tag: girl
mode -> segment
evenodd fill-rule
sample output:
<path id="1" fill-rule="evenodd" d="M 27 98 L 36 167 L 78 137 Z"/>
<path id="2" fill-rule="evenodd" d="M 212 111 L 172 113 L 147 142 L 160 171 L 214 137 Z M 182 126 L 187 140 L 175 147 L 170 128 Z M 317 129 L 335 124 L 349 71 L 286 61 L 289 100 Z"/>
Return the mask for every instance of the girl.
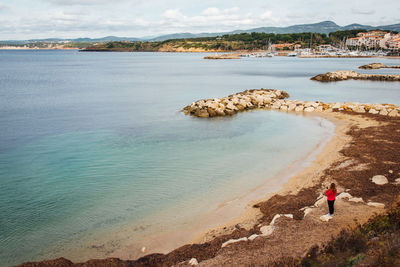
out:
<path id="1" fill-rule="evenodd" d="M 331 184 L 328 190 L 328 187 L 327 189 L 324 193 L 327 197 L 329 209 L 329 216 L 331 216 L 332 218 L 334 211 L 334 203 L 336 198 L 337 190 L 335 184 L 336 183 L 331 183 Z"/>

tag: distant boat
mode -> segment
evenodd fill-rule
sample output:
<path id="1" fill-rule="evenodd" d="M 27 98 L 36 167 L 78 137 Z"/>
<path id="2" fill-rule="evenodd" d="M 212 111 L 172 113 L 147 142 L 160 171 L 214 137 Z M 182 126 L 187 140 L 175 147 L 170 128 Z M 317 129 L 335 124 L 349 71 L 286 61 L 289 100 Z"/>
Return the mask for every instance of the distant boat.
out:
<path id="1" fill-rule="evenodd" d="M 292 52 L 287 55 L 289 57 L 296 57 L 297 55 L 297 53 L 296 52 Z"/>

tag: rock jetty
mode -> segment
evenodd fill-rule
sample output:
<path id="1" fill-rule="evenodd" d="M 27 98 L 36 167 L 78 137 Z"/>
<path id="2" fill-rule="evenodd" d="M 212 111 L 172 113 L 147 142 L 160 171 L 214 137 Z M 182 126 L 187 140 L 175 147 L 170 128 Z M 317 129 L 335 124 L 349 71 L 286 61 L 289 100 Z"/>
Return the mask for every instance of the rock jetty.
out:
<path id="1" fill-rule="evenodd" d="M 183 108 L 183 112 L 188 115 L 206 118 L 211 117 L 233 115 L 241 111 L 249 110 L 258 108 L 261 109 L 270 109 L 288 112 L 335 112 L 339 111 L 348 112 L 376 114 L 393 117 L 400 117 L 400 106 L 389 104 L 363 104 L 356 102 L 344 102 L 326 103 L 319 101 L 307 101 L 284 99 L 290 96 L 285 91 L 270 89 L 254 89 L 252 90 L 246 90 L 242 92 L 222 98 L 210 99 L 205 99 L 197 101 Z"/>
<path id="2" fill-rule="evenodd" d="M 204 59 L 239 59 L 241 58 L 241 54 L 239 53 L 236 53 L 232 54 L 218 54 L 205 56 Z"/>
<path id="3" fill-rule="evenodd" d="M 359 69 L 373 69 L 390 68 L 400 68 L 400 65 L 396 65 L 390 66 L 380 63 L 372 63 L 370 64 L 364 65 L 359 67 Z"/>
<path id="4" fill-rule="evenodd" d="M 366 80 L 387 81 L 400 81 L 400 75 L 394 75 L 372 74 L 361 74 L 354 71 L 335 71 L 333 72 L 329 72 L 324 74 L 320 74 L 311 78 L 311 80 L 313 80 L 323 82 L 341 81 L 350 79 L 359 80 Z"/>
<path id="5" fill-rule="evenodd" d="M 258 90 L 254 89 L 252 90 L 247 90 L 222 98 L 199 100 L 183 108 L 183 112 L 197 117 L 210 117 L 232 115 L 240 111 L 248 110 L 258 108 L 263 108 L 268 107 L 279 99 L 287 98 L 289 95 L 285 91 L 270 89 L 260 89 Z"/>

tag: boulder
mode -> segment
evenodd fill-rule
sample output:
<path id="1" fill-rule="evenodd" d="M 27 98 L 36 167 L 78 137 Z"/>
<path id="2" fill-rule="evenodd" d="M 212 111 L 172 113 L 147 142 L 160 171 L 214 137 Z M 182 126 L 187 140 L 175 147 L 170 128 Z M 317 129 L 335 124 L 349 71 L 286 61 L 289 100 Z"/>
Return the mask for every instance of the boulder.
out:
<path id="1" fill-rule="evenodd" d="M 386 109 L 382 109 L 379 113 L 380 115 L 384 115 L 384 116 L 388 115 L 388 113 Z"/>
<path id="2" fill-rule="evenodd" d="M 399 112 L 395 109 L 394 109 L 388 113 L 388 116 L 394 117 L 398 117 L 399 116 Z"/>
<path id="3" fill-rule="evenodd" d="M 301 104 L 300 106 L 296 106 L 295 111 L 296 112 L 304 111 L 303 110 L 304 108 Z"/>
<path id="4" fill-rule="evenodd" d="M 312 112 L 316 109 L 315 108 L 310 106 L 310 107 L 305 108 L 304 111 L 307 112 Z"/>
<path id="5" fill-rule="evenodd" d="M 320 215 L 320 220 L 324 222 L 328 222 L 331 218 L 332 220 L 332 217 L 328 215 L 322 215 L 321 217 Z"/>
<path id="6" fill-rule="evenodd" d="M 249 238 L 248 236 L 248 240 L 252 241 L 256 238 L 260 236 L 258 234 L 255 234 L 251 235 Z"/>
<path id="7" fill-rule="evenodd" d="M 373 114 L 377 114 L 380 112 L 376 110 L 377 109 L 371 108 L 369 111 L 369 113 Z"/>
<path id="8" fill-rule="evenodd" d="M 289 103 L 288 110 L 288 111 L 292 111 L 295 110 L 296 106 L 296 104 L 292 103 L 290 105 Z"/>
<path id="9" fill-rule="evenodd" d="M 209 107 L 208 106 L 207 111 L 210 117 L 214 117 L 218 115 L 217 114 L 215 110 Z"/>
<path id="10" fill-rule="evenodd" d="M 376 175 L 372 177 L 372 182 L 378 185 L 383 185 L 388 183 L 388 179 L 385 176 L 381 175 Z"/>
<path id="11" fill-rule="evenodd" d="M 198 115 L 198 117 L 203 117 L 204 118 L 209 117 L 209 112 L 208 114 L 207 110 L 203 109 L 200 109 Z"/>
<path id="12" fill-rule="evenodd" d="M 196 258 L 191 258 L 189 262 L 189 265 L 193 266 L 197 266 L 199 264 Z"/>
<path id="13" fill-rule="evenodd" d="M 261 236 L 268 236 L 272 234 L 275 228 L 274 226 L 268 225 L 269 226 L 264 226 L 260 228 L 261 234 L 262 232 Z"/>
<path id="14" fill-rule="evenodd" d="M 223 248 L 231 244 L 244 241 L 248 241 L 247 237 L 241 237 L 243 238 L 235 239 L 231 239 L 227 241 L 222 244 L 221 248 Z"/>
<path id="15" fill-rule="evenodd" d="M 372 202 L 368 202 L 367 205 L 370 206 L 380 208 L 385 208 L 385 205 L 382 203 Z"/>
<path id="16" fill-rule="evenodd" d="M 349 194 L 350 193 L 344 192 L 342 193 L 337 196 L 337 199 L 343 199 L 348 198 L 349 199 L 353 197 Z"/>
<path id="17" fill-rule="evenodd" d="M 362 198 L 361 198 L 351 197 L 353 198 L 349 198 L 349 201 L 358 203 L 363 202 L 364 202 Z"/>

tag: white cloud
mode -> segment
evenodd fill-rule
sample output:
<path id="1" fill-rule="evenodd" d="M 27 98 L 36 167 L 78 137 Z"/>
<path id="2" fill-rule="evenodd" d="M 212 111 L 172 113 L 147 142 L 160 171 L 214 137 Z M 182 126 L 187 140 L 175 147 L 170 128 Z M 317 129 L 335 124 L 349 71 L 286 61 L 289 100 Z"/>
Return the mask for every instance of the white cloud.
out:
<path id="1" fill-rule="evenodd" d="M 356 8 L 352 8 L 351 11 L 353 14 L 368 15 L 372 15 L 376 13 L 376 10 L 372 9 L 364 9 Z"/>

